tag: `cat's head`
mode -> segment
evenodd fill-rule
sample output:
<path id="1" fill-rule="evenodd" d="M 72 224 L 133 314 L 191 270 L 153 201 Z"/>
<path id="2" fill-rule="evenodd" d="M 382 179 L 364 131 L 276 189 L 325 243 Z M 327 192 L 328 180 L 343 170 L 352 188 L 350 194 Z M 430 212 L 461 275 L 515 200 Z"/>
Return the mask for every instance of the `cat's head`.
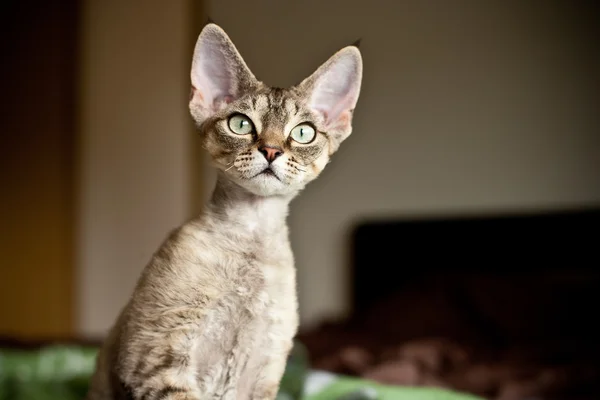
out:
<path id="1" fill-rule="evenodd" d="M 193 117 L 200 129 L 204 146 L 212 157 L 213 164 L 228 178 L 253 193 L 262 196 L 293 195 L 318 176 L 340 144 L 352 131 L 352 115 L 359 96 L 362 74 L 362 58 L 356 46 L 347 46 L 336 53 L 310 76 L 294 87 L 287 89 L 269 87 L 256 79 L 225 32 L 215 24 L 210 23 L 203 28 L 195 47 L 191 72 L 192 92 L 189 106 Z"/>

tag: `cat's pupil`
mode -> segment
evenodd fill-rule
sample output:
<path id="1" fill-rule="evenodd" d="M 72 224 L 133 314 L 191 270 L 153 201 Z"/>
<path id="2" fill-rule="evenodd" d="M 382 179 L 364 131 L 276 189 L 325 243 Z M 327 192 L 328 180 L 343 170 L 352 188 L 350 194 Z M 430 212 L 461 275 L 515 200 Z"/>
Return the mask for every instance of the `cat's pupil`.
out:
<path id="1" fill-rule="evenodd" d="M 302 138 L 304 134 L 304 130 L 302 127 L 300 130 L 300 135 Z"/>
<path id="2" fill-rule="evenodd" d="M 248 122 L 244 120 L 241 120 L 240 123 L 240 128 L 243 128 L 246 124 L 247 126 Z"/>

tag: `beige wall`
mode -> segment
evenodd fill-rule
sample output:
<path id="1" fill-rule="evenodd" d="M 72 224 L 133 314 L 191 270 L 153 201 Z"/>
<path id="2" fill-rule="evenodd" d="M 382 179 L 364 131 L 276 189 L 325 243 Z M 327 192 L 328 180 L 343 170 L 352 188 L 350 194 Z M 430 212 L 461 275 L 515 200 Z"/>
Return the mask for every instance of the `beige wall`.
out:
<path id="1" fill-rule="evenodd" d="M 290 221 L 298 268 L 302 321 L 307 324 L 346 312 L 346 237 L 353 222 L 370 217 L 568 207 L 600 202 L 600 138 L 594 105 L 599 103 L 595 75 L 600 68 L 593 41 L 586 38 L 585 9 L 561 1 L 547 2 L 543 8 L 521 1 L 334 1 L 309 0 L 304 2 L 209 0 L 210 16 L 228 31 L 254 72 L 271 85 L 286 86 L 301 80 L 337 49 L 362 37 L 365 71 L 363 91 L 356 114 L 355 131 L 320 178 L 293 203 Z M 84 1 L 82 32 L 81 104 L 77 246 L 78 286 L 78 331 L 89 336 L 103 335 L 130 294 L 138 275 L 167 232 L 198 209 L 197 156 L 187 109 L 189 59 L 197 29 L 204 17 L 192 0 Z M 213 182 L 210 171 L 204 178 L 205 198 Z"/>
<path id="2" fill-rule="evenodd" d="M 298 269 L 302 321 L 307 325 L 327 316 L 339 316 L 346 312 L 347 251 L 346 240 L 349 228 L 358 220 L 373 217 L 571 207 L 600 202 L 600 138 L 597 115 L 599 62 L 596 44 L 587 30 L 592 23 L 582 2 L 547 1 L 541 6 L 534 2 L 494 0 L 482 1 L 418 1 L 307 0 L 302 2 L 209 0 L 209 15 L 226 29 L 257 76 L 272 85 L 286 86 L 297 82 L 337 49 L 362 37 L 361 47 L 365 61 L 364 86 L 355 117 L 355 131 L 319 180 L 312 184 L 293 205 L 290 221 Z"/>
<path id="3" fill-rule="evenodd" d="M 193 150 L 187 105 L 192 42 L 190 38 L 193 19 L 190 1 L 136 0 L 132 1 L 104 0 L 89 0 L 84 2 L 80 45 L 82 50 L 80 142 L 77 256 L 78 274 L 78 329 L 81 334 L 92 336 L 103 335 L 129 297 L 139 273 L 168 232 L 187 218 L 193 209 L 194 177 L 191 158 Z"/>

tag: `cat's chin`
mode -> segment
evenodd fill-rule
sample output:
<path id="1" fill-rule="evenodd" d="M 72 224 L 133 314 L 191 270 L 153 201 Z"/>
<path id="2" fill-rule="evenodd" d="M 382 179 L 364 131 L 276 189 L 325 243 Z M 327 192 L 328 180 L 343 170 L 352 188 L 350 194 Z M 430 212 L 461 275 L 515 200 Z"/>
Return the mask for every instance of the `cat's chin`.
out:
<path id="1" fill-rule="evenodd" d="M 266 171 L 249 179 L 229 177 L 232 180 L 238 185 L 255 195 L 264 197 L 281 196 L 295 196 L 302 188 L 295 185 L 291 185 L 284 182 L 274 173 L 270 171 Z"/>

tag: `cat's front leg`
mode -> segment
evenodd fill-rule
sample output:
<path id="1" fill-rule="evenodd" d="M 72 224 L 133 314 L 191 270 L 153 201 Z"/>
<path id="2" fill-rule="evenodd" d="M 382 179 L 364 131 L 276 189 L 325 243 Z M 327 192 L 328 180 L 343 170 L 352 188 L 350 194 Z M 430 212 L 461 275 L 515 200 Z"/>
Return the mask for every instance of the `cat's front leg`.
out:
<path id="1" fill-rule="evenodd" d="M 279 390 L 279 382 L 272 382 L 268 383 L 262 384 L 258 386 L 253 395 L 252 400 L 274 400 L 276 397 Z"/>
<path id="2" fill-rule="evenodd" d="M 199 400 L 200 398 L 201 397 L 194 396 L 188 393 L 184 393 L 183 392 L 179 393 L 170 393 L 161 397 L 156 397 L 157 399 L 164 400 Z"/>
<path id="3" fill-rule="evenodd" d="M 202 400 L 204 399 L 197 390 L 191 387 L 177 386 L 163 382 L 159 383 L 155 382 L 149 385 L 142 385 L 140 390 L 133 392 L 131 398 L 138 400 Z"/>
<path id="4" fill-rule="evenodd" d="M 265 365 L 261 371 L 251 398 L 251 400 L 274 400 L 276 397 L 279 390 L 280 382 L 284 373 L 287 361 L 289 350 L 286 351 L 275 353 L 269 356 Z M 285 347 L 291 350 L 291 343 Z"/>
<path id="5" fill-rule="evenodd" d="M 194 330 L 180 325 L 171 326 L 169 331 L 163 334 L 148 330 L 122 339 L 127 345 L 127 349 L 121 349 L 116 368 L 118 373 L 115 392 L 128 393 L 127 398 L 138 400 L 202 400 L 202 394 L 198 385 L 196 374 L 196 361 L 195 356 L 196 338 Z"/>

